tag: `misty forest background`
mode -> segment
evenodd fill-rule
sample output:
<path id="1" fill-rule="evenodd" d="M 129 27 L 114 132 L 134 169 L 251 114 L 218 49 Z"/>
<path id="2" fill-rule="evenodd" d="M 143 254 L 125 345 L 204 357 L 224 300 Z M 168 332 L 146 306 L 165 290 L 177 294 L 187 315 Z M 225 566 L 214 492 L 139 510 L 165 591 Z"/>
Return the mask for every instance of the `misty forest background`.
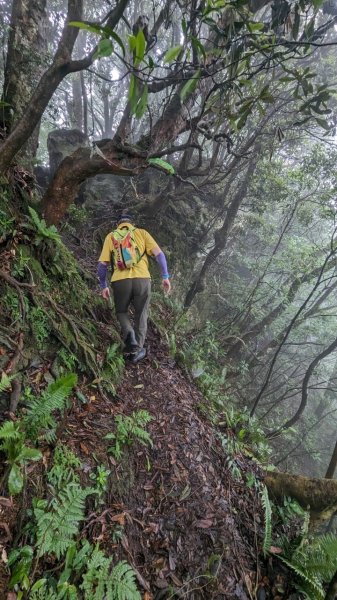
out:
<path id="1" fill-rule="evenodd" d="M 337 464 L 337 170 L 336 120 L 337 0 L 166 0 L 99 0 L 93 3 L 82 0 L 0 0 L 0 178 L 0 350 L 2 426 L 0 434 L 6 465 L 1 483 L 4 498 L 25 492 L 27 507 L 33 497 L 26 468 L 41 459 L 41 438 L 55 449 L 57 426 L 53 416 L 73 389 L 84 395 L 72 372 L 104 398 L 115 393 L 124 372 L 117 328 L 107 304 L 100 298 L 95 269 L 102 242 L 122 209 L 135 213 L 137 224 L 149 230 L 166 253 L 174 292 L 164 299 L 158 272 L 153 264 L 152 329 L 166 344 L 167 354 L 204 396 L 198 408 L 214 428 L 230 427 L 233 434 L 221 435 L 233 478 L 240 477 L 240 463 L 234 459 L 244 446 L 267 470 L 272 464 L 279 472 L 333 481 Z M 15 548 L 32 548 L 26 561 L 17 553 L 4 570 L 12 573 L 13 598 L 101 598 L 96 587 L 76 589 L 77 581 L 65 578 L 48 588 L 41 564 L 53 550 L 35 530 L 34 543 L 17 531 Z M 57 386 L 60 380 L 62 400 L 52 405 L 39 435 L 36 415 L 29 415 L 48 385 Z M 295 597 L 336 598 L 337 564 L 333 563 L 327 577 Z M 325 526 L 334 538 L 337 492 L 334 487 Z M 248 597 L 202 592 L 201 588 L 176 597 Z M 300 497 L 287 480 L 279 495 Z M 49 484 L 44 516 L 53 485 L 55 503 L 61 490 L 54 481 Z M 74 545 L 56 552 L 58 561 Z M 32 590 L 38 575 L 45 582 Z M 144 586 L 149 599 L 155 588 Z M 120 598 L 138 597 L 135 590 Z M 147 424 L 138 414 L 140 430 Z M 318 505 L 327 493 L 323 485 Z M 149 358 L 156 363 L 155 351 Z"/>

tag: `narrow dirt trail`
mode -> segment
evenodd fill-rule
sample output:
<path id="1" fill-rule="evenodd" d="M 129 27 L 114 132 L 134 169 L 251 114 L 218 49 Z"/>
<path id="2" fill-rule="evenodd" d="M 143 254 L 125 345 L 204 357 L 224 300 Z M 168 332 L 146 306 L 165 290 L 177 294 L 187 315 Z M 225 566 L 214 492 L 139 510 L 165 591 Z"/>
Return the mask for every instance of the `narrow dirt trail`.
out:
<path id="1" fill-rule="evenodd" d="M 114 430 L 114 419 L 117 414 L 129 415 L 135 410 L 146 409 L 153 417 L 147 428 L 153 442 L 153 447 L 131 446 L 118 463 L 111 455 L 109 459 L 111 472 L 107 501 L 102 511 L 91 511 L 86 528 L 91 537 L 101 542 L 109 552 L 116 552 L 119 558 L 126 558 L 135 569 L 146 599 L 186 598 L 191 600 L 220 598 L 245 600 L 253 597 L 253 591 L 260 576 L 257 566 L 259 549 L 263 532 L 259 495 L 254 488 L 248 488 L 244 481 L 246 472 L 261 476 L 254 462 L 238 453 L 234 458 L 242 473 L 242 480 L 234 479 L 226 461 L 226 455 L 210 424 L 200 411 L 200 405 L 205 406 L 205 399 L 168 354 L 167 348 L 160 340 L 158 334 L 151 330 L 149 334 L 149 356 L 137 366 L 130 365 L 126 368 L 114 402 L 93 395 L 88 405 L 75 405 L 65 424 L 65 440 L 82 456 L 84 471 L 89 472 L 97 462 L 107 462 L 107 441 L 103 440 L 104 435 Z"/>

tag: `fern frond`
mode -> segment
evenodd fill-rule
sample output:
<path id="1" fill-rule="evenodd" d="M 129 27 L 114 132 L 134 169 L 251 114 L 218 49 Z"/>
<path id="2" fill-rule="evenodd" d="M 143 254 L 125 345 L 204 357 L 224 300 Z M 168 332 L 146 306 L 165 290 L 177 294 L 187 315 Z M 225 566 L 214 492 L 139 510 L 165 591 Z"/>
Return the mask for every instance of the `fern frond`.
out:
<path id="1" fill-rule="evenodd" d="M 20 425 L 20 424 L 17 420 L 16 422 L 10 421 L 5 421 L 1 427 L 0 428 L 0 439 L 7 440 L 18 440 L 22 438 L 22 434 L 19 429 Z"/>
<path id="2" fill-rule="evenodd" d="M 0 386 L 0 393 L 7 390 L 11 385 L 11 381 L 14 377 L 14 375 L 9 376 L 4 372 L 3 371 L 1 375 Z"/>
<path id="3" fill-rule="evenodd" d="M 75 483 L 69 483 L 49 504 L 45 501 L 39 501 L 34 509 L 34 515 L 37 523 L 36 534 L 36 544 L 39 550 L 39 556 L 50 553 L 54 553 L 58 559 L 64 554 L 72 543 L 75 536 L 78 532 L 80 522 L 84 520 L 85 504 L 86 497 L 94 491 L 90 488 L 84 489 Z"/>
<path id="4" fill-rule="evenodd" d="M 289 560 L 284 557 L 280 556 L 281 561 L 292 569 L 297 576 L 301 580 L 301 584 L 296 586 L 307 595 L 308 600 L 324 600 L 325 596 L 325 593 L 319 580 L 318 577 L 311 572 L 306 567 L 304 568 L 295 560 Z"/>
<path id="5" fill-rule="evenodd" d="M 272 541 L 272 511 L 267 488 L 264 486 L 261 493 L 261 502 L 264 509 L 264 520 L 265 530 L 264 534 L 263 547 L 262 547 L 264 555 L 265 555 L 269 552 Z"/>
<path id="6" fill-rule="evenodd" d="M 79 481 L 79 477 L 75 470 L 81 466 L 81 462 L 77 456 L 64 444 L 59 443 L 56 447 L 53 458 L 53 467 L 49 470 L 47 475 L 48 481 L 54 488 L 59 489 L 71 482 L 78 483 Z"/>
<path id="7" fill-rule="evenodd" d="M 149 413 L 148 411 L 141 409 L 137 411 L 135 411 L 131 414 L 131 418 L 137 422 L 139 426 L 143 426 L 150 422 L 153 418 Z"/>
<path id="8" fill-rule="evenodd" d="M 56 422 L 53 413 L 57 410 L 62 411 L 65 407 L 65 402 L 71 392 L 77 381 L 77 377 L 75 373 L 70 373 L 49 385 L 46 391 L 39 397 L 33 399 L 24 419 L 27 431 L 32 438 L 36 438 L 41 430 L 48 430 L 44 437 L 53 438 L 53 430 L 56 426 Z"/>
<path id="9" fill-rule="evenodd" d="M 152 446 L 153 444 L 152 440 L 148 432 L 143 429 L 142 428 L 137 426 L 133 426 L 130 430 L 130 433 L 141 443 L 145 445 L 149 444 L 150 445 Z"/>
<path id="10" fill-rule="evenodd" d="M 140 411 L 135 411 L 129 416 L 119 415 L 115 417 L 116 427 L 116 433 L 107 434 L 104 439 L 111 439 L 115 440 L 115 446 L 108 448 L 108 451 L 113 453 L 118 460 L 122 454 L 122 448 L 125 444 L 130 445 L 136 440 L 145 445 L 153 445 L 152 439 L 147 431 L 142 427 L 152 420 L 152 416 L 146 410 L 138 410 Z"/>
<path id="11" fill-rule="evenodd" d="M 55 241 L 60 241 L 60 236 L 57 231 L 56 227 L 53 225 L 48 227 L 44 219 L 40 219 L 36 211 L 32 207 L 28 207 L 29 213 L 32 221 L 37 231 L 42 237 L 51 239 Z"/>
<path id="12" fill-rule="evenodd" d="M 84 591 L 84 596 L 85 600 L 100 600 L 104 598 L 104 588 L 98 587 L 100 582 L 105 584 L 108 577 L 108 574 L 112 559 L 106 557 L 102 551 L 96 546 L 93 551 L 87 565 L 87 571 L 84 573 L 80 589 Z M 97 596 L 99 592 L 101 595 Z"/>
<path id="13" fill-rule="evenodd" d="M 125 561 L 120 561 L 114 568 L 107 583 L 107 589 L 106 600 L 141 600 L 141 596 L 137 588 L 135 578 L 135 573 L 131 566 Z"/>

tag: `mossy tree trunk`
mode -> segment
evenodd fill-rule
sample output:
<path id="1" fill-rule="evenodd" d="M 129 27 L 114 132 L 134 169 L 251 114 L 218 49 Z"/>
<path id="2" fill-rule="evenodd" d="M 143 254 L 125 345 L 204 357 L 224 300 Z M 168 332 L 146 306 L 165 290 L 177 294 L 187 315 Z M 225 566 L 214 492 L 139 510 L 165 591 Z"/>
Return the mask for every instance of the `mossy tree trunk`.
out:
<path id="1" fill-rule="evenodd" d="M 13 129 L 0 148 L 0 173 L 6 172 L 17 154 L 32 135 L 59 84 L 68 74 L 77 72 L 87 68 L 93 63 L 96 47 L 90 53 L 80 60 L 72 60 L 72 53 L 79 30 L 75 27 L 69 27 L 69 21 L 81 21 L 83 14 L 83 0 L 68 0 L 68 9 L 64 27 L 59 42 L 58 47 L 51 65 L 43 74 L 34 90 L 24 110 L 24 114 L 18 121 Z M 112 29 L 116 26 L 123 14 L 129 0 L 120 0 L 115 9 L 112 10 L 106 25 Z"/>
<path id="2" fill-rule="evenodd" d="M 310 509 L 311 523 L 313 527 L 318 527 L 324 521 L 330 518 L 337 511 L 337 480 L 312 478 L 274 471 L 276 472 L 269 472 L 264 482 L 272 496 L 281 501 L 286 495 L 296 499 L 303 509 Z"/>
<path id="3" fill-rule="evenodd" d="M 36 0 L 32 2 L 25 0 L 13 0 L 8 49 L 4 77 L 3 100 L 6 104 L 2 112 L 2 121 L 1 126 L 6 136 L 12 131 L 18 121 L 24 116 L 27 100 L 31 96 L 39 81 L 44 70 L 43 57 L 46 50 L 46 29 L 47 25 L 46 0 Z M 39 119 L 35 128 L 21 150 L 21 156 L 30 159 L 34 157 L 37 149 L 39 132 Z"/>

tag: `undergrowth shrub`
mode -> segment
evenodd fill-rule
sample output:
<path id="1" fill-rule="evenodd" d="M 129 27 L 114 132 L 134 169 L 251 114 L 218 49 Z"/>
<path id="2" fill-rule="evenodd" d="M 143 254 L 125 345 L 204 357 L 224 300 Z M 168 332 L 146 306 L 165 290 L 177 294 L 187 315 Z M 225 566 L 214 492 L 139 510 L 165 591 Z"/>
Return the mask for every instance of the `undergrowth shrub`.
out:
<path id="1" fill-rule="evenodd" d="M 265 556 L 272 551 L 272 543 L 276 543 L 277 555 L 280 560 L 292 570 L 295 576 L 294 585 L 297 590 L 306 600 L 324 600 L 326 596 L 326 588 L 334 576 L 337 570 L 337 538 L 335 534 L 318 535 L 314 536 L 309 534 L 309 527 L 310 513 L 302 509 L 294 499 L 285 498 L 282 506 L 275 506 L 269 499 L 267 488 L 264 486 L 261 491 L 261 500 L 264 511 L 264 519 L 265 529 L 262 549 Z M 277 522 L 280 518 L 286 527 L 286 533 L 280 536 L 274 542 L 272 534 L 272 520 Z M 298 527 L 298 520 L 302 521 L 302 526 Z"/>
<path id="2" fill-rule="evenodd" d="M 152 416 L 145 410 L 139 410 L 133 412 L 130 416 L 118 415 L 115 418 L 116 429 L 115 433 L 109 433 L 103 438 L 105 439 L 114 441 L 114 445 L 108 448 L 108 452 L 110 452 L 114 455 L 116 459 L 120 459 L 124 448 L 131 445 L 137 441 L 145 445 L 152 445 L 152 441 L 150 435 L 143 427 L 152 420 Z"/>
<path id="3" fill-rule="evenodd" d="M 62 377 L 50 384 L 46 390 L 38 397 L 33 397 L 25 415 L 23 419 L 23 423 L 28 436 L 33 440 L 37 440 L 38 438 L 42 438 L 49 442 L 55 440 L 57 425 L 57 420 L 55 415 L 55 411 L 62 411 L 66 408 L 68 398 L 77 382 L 77 377 L 73 372 Z"/>
<path id="4" fill-rule="evenodd" d="M 28 316 L 30 327 L 38 349 L 41 350 L 45 341 L 49 338 L 50 332 L 49 318 L 45 311 L 40 307 L 32 307 L 29 312 Z"/>
<path id="5" fill-rule="evenodd" d="M 81 524 L 85 518 L 85 503 L 88 496 L 93 494 L 100 497 L 104 492 L 109 472 L 104 468 L 98 469 L 92 487 L 81 487 L 78 472 L 82 463 L 66 445 L 59 443 L 56 447 L 51 468 L 46 475 L 51 493 L 50 499 L 34 498 L 30 524 L 26 528 L 25 537 L 31 540 L 31 545 L 25 545 L 12 551 L 9 557 L 11 572 L 10 588 L 17 592 L 17 598 L 28 597 L 33 600 L 140 600 L 141 597 L 137 589 L 134 571 L 127 562 L 121 561 L 114 565 L 112 556 L 107 557 L 98 545 L 93 546 L 85 539 L 79 541 L 78 536 Z M 59 561 L 53 569 L 44 571 L 44 560 L 47 556 L 52 562 Z M 40 573 L 40 578 L 34 582 L 35 572 Z"/>
<path id="6" fill-rule="evenodd" d="M 26 433 L 22 428 L 22 422 L 5 421 L 0 428 L 0 450 L 5 453 L 8 468 L 5 472 L 5 479 L 7 480 L 8 490 L 11 495 L 15 495 L 21 492 L 24 484 L 24 478 L 23 469 L 26 464 L 31 461 L 37 461 L 41 459 L 42 455 L 40 451 L 27 445 Z"/>
<path id="7" fill-rule="evenodd" d="M 330 534 L 315 537 L 309 536 L 304 536 L 300 543 L 290 556 L 280 556 L 280 558 L 287 566 L 291 568 L 296 577 L 295 581 L 295 585 L 298 591 L 302 593 L 307 600 L 323 600 L 326 596 L 325 585 L 329 583 L 337 571 L 337 539 L 336 535 Z"/>

